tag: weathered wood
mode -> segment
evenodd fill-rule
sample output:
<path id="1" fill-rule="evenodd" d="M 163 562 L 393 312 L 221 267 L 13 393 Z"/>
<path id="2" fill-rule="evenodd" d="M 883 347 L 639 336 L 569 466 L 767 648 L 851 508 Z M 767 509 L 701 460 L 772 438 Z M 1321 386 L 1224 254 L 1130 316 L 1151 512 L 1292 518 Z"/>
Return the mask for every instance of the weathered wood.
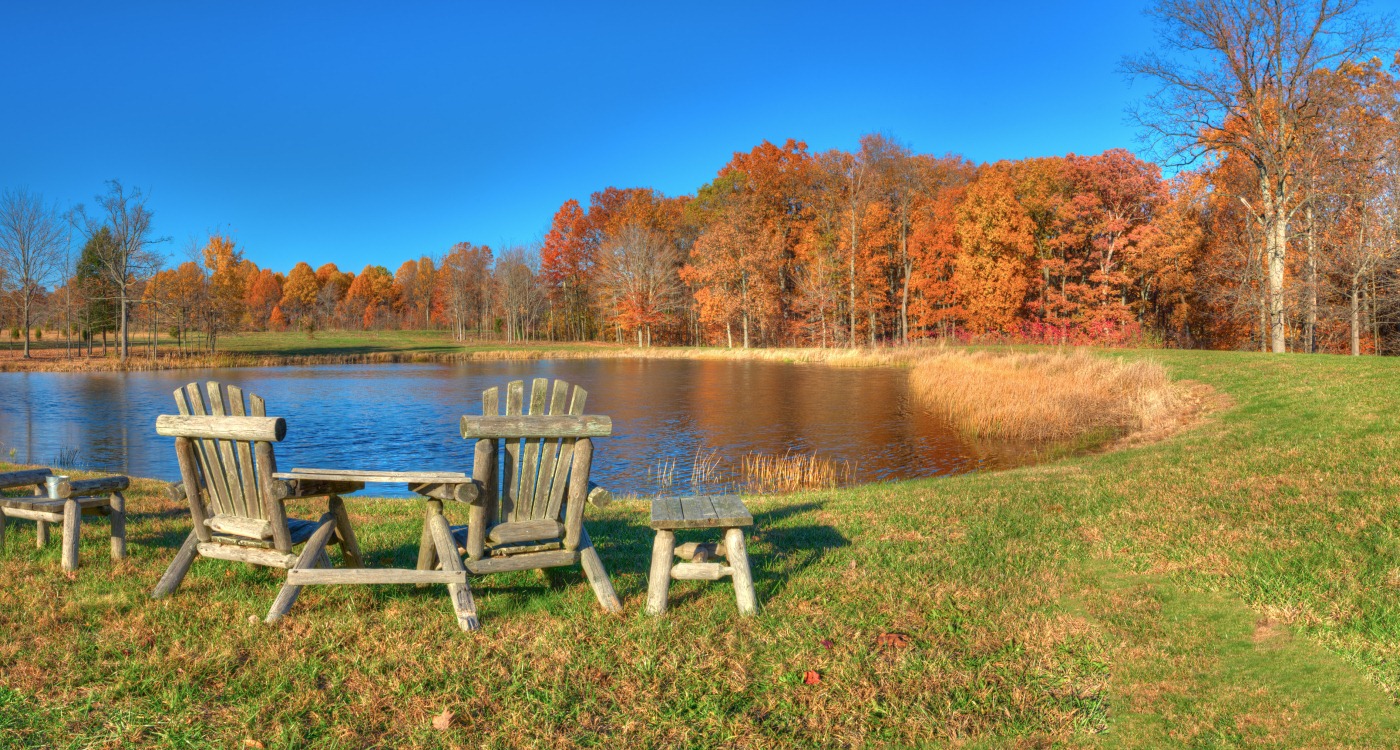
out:
<path id="1" fill-rule="evenodd" d="M 216 440 L 215 444 L 218 450 L 226 481 L 229 488 L 233 514 L 246 517 L 254 517 L 262 511 L 249 512 L 247 496 L 243 486 L 244 480 L 241 476 L 234 443 L 227 440 Z M 206 384 L 212 416 L 225 417 L 224 394 L 219 383 L 211 381 Z"/>
<path id="2" fill-rule="evenodd" d="M 494 546 L 490 548 L 489 553 L 491 557 L 502 557 L 544 551 L 563 549 L 562 541 L 552 541 L 536 544 L 520 543 Z"/>
<path id="3" fill-rule="evenodd" d="M 694 496 L 655 498 L 652 503 L 651 528 L 658 529 L 730 528 L 753 525 L 752 515 L 736 495 L 719 496 Z"/>
<path id="4" fill-rule="evenodd" d="M 230 513 L 234 512 L 217 447 L 217 440 L 196 439 L 192 442 L 195 447 L 194 454 L 200 469 L 199 475 L 203 478 L 203 490 L 211 513 Z M 190 383 L 175 392 L 178 409 L 182 416 L 206 416 L 204 397 L 197 383 Z"/>
<path id="5" fill-rule="evenodd" d="M 443 503 L 435 499 L 431 499 L 425 502 L 425 510 L 424 523 L 420 537 L 417 565 L 417 570 L 433 570 L 437 565 L 438 560 L 436 545 L 432 536 L 431 525 L 433 516 L 443 514 Z"/>
<path id="6" fill-rule="evenodd" d="M 588 492 L 588 479 L 593 451 L 592 441 L 588 437 L 577 440 L 574 448 L 565 515 L 565 534 L 564 545 L 566 550 L 576 549 L 581 539 L 583 514 Z"/>
<path id="7" fill-rule="evenodd" d="M 170 482 L 163 485 L 163 489 L 168 499 L 176 504 L 185 502 L 186 498 L 186 492 L 182 482 Z"/>
<path id="8" fill-rule="evenodd" d="M 286 436 L 286 421 L 280 417 L 242 417 L 207 415 L 159 415 L 156 421 L 156 434 L 171 437 L 184 437 L 211 440 L 258 441 L 281 442 Z"/>
<path id="9" fill-rule="evenodd" d="M 61 500 L 59 504 L 47 510 L 37 510 L 28 508 L 5 506 L 0 511 L 12 518 L 36 521 L 47 524 L 51 522 L 61 524 L 63 520 L 63 510 Z M 43 543 L 47 544 L 47 537 Z M 47 534 L 47 528 L 44 533 Z"/>
<path id="10" fill-rule="evenodd" d="M 723 543 L 707 543 L 689 542 L 676 547 L 675 554 L 679 558 L 693 562 L 705 562 L 713 558 L 726 556 L 725 548 Z"/>
<path id="11" fill-rule="evenodd" d="M 488 533 L 488 538 L 493 542 L 498 544 L 553 539 L 560 538 L 564 533 L 564 526 L 554 519 L 538 519 L 500 524 L 493 526 Z"/>
<path id="12" fill-rule="evenodd" d="M 688 562 L 675 564 L 671 570 L 671 578 L 678 580 L 699 580 L 716 581 L 733 573 L 733 568 L 718 563 L 708 562 Z"/>
<path id="13" fill-rule="evenodd" d="M 533 499 L 532 514 L 534 518 L 558 518 L 558 512 L 550 513 L 552 492 L 558 460 L 563 440 L 556 438 L 547 438 L 540 441 L 540 456 L 538 476 Z M 568 383 L 561 379 L 555 379 L 548 411 L 548 415 L 565 415 L 569 407 L 568 398 Z"/>
<path id="14" fill-rule="evenodd" d="M 356 569 L 308 569 L 292 568 L 287 575 L 287 582 L 296 585 L 385 585 L 408 584 L 466 584 L 468 574 L 464 571 L 433 570 L 375 569 L 362 568 Z"/>
<path id="15" fill-rule="evenodd" d="M 289 568 L 309 569 L 314 568 L 325 551 L 328 542 L 335 529 L 334 515 L 327 511 L 319 520 L 317 529 L 308 540 L 300 556 L 296 558 Z M 294 604 L 302 587 L 288 582 L 283 585 L 269 610 L 264 622 L 268 624 L 275 624 L 283 618 Z"/>
<path id="16" fill-rule="evenodd" d="M 274 535 L 272 524 L 264 519 L 224 515 L 217 515 L 204 521 L 207 527 L 215 532 L 254 539 L 272 539 Z"/>
<path id="17" fill-rule="evenodd" d="M 270 486 L 271 497 L 283 501 L 291 499 L 301 499 L 348 494 L 362 490 L 365 486 L 363 482 L 353 481 L 310 479 L 272 479 Z M 267 443 L 259 443 L 259 445 L 271 445 Z"/>
<path id="18" fill-rule="evenodd" d="M 275 550 L 211 542 L 209 543 L 200 543 L 197 548 L 200 555 L 215 559 L 256 564 L 270 567 L 289 568 L 296 564 L 298 557 Z"/>
<path id="19" fill-rule="evenodd" d="M 126 513 L 126 501 L 124 495 L 120 492 L 114 492 L 110 498 L 110 505 L 111 511 L 109 515 L 110 529 L 110 550 L 111 560 L 122 560 L 127 556 L 125 523 Z"/>
<path id="20" fill-rule="evenodd" d="M 469 478 L 464 472 L 407 472 L 376 470 L 358 470 L 315 468 L 293 468 L 291 471 L 274 474 L 275 478 L 289 480 L 315 480 L 341 482 L 376 483 L 414 483 L 463 482 Z"/>
<path id="21" fill-rule="evenodd" d="M 515 507 L 518 501 L 520 477 L 520 437 L 509 438 L 494 431 L 485 436 L 501 439 L 504 451 L 497 522 L 517 521 Z M 518 418 L 522 415 L 523 381 L 512 381 L 508 384 L 505 416 Z M 465 439 L 469 432 L 463 423 L 462 435 Z"/>
<path id="22" fill-rule="evenodd" d="M 151 595 L 152 599 L 160 599 L 174 592 L 181 584 L 198 552 L 199 537 L 191 532 L 186 539 L 154 589 Z"/>
<path id="23" fill-rule="evenodd" d="M 284 495 L 285 484 L 273 478 L 276 471 L 276 461 L 272 443 L 264 441 L 254 442 L 254 450 L 260 474 L 259 479 L 261 483 L 260 494 L 263 500 L 263 513 L 272 528 L 273 547 L 284 554 L 291 554 L 294 544 L 284 502 L 285 498 L 294 494 L 289 491 Z M 266 408 L 264 402 L 258 396 L 250 396 L 250 403 L 255 414 Z"/>
<path id="24" fill-rule="evenodd" d="M 659 616 L 667 610 L 670 580 L 675 542 L 674 532 L 663 529 L 657 531 L 654 542 L 648 581 L 648 591 L 646 603 L 646 613 Z"/>
<path id="25" fill-rule="evenodd" d="M 579 549 L 580 563 L 600 605 L 608 612 L 618 614 L 622 613 L 622 605 L 597 552 L 585 528 L 582 532 Z"/>
<path id="26" fill-rule="evenodd" d="M 465 575 L 466 568 L 457 552 L 457 548 L 446 519 L 443 515 L 434 515 L 429 520 L 429 525 L 444 571 Z M 461 583 L 448 583 L 448 591 L 459 626 L 462 630 L 470 632 L 480 628 L 475 603 L 468 585 L 464 579 Z"/>
<path id="27" fill-rule="evenodd" d="M 6 534 L 7 518 L 2 508 L 0 508 L 0 552 L 3 552 Z"/>
<path id="28" fill-rule="evenodd" d="M 47 468 L 0 473 L 0 490 L 29 486 L 43 486 L 47 477 L 52 475 L 52 471 Z"/>
<path id="29" fill-rule="evenodd" d="M 757 613 L 757 600 L 743 531 L 739 528 L 728 528 L 725 534 L 725 543 L 732 574 L 738 609 L 741 615 L 750 616 Z"/>
<path id="30" fill-rule="evenodd" d="M 204 524 L 206 517 L 206 511 L 197 482 L 196 453 L 195 442 L 188 438 L 176 438 L 175 445 L 177 458 L 194 526 L 194 532 L 202 542 L 210 542 L 210 532 Z"/>
<path id="31" fill-rule="evenodd" d="M 488 438 L 511 439 L 604 437 L 612 434 L 612 421 L 610 417 L 597 415 L 569 416 L 527 415 L 491 416 L 462 416 L 461 421 L 461 436 L 467 439 Z"/>
<path id="32" fill-rule="evenodd" d="M 555 550 L 514 555 L 506 557 L 492 557 L 479 560 L 469 561 L 466 564 L 467 569 L 474 574 L 484 574 L 554 567 L 577 564 L 581 558 L 578 550 Z"/>
<path id="33" fill-rule="evenodd" d="M 353 568 L 362 568 L 363 560 L 359 545 L 342 498 L 337 495 L 331 495 L 328 499 L 328 505 L 336 523 L 336 536 L 347 566 Z"/>
<path id="34" fill-rule="evenodd" d="M 555 463 L 555 470 L 549 497 L 549 504 L 543 516 L 547 518 L 558 518 L 562 510 L 564 498 L 568 488 L 570 473 L 573 467 L 573 455 L 578 442 L 578 438 L 565 438 L 560 440 L 559 456 Z M 569 400 L 568 413 L 573 416 L 582 416 L 588 395 L 587 391 L 581 387 L 574 386 Z"/>
<path id="35" fill-rule="evenodd" d="M 77 571 L 79 564 L 79 548 L 81 524 L 81 510 L 79 505 L 75 500 L 69 499 L 64 504 L 62 535 L 62 569 L 68 572 Z"/>
<path id="36" fill-rule="evenodd" d="M 534 501 L 537 489 L 540 454 L 542 447 L 538 438 L 526 435 L 523 448 L 521 481 L 518 496 L 516 520 L 535 520 Z M 545 416 L 544 411 L 546 406 L 545 401 L 549 380 L 544 378 L 536 378 L 532 384 L 528 412 L 532 420 Z"/>
<path id="37" fill-rule="evenodd" d="M 587 502 L 595 508 L 604 508 L 611 504 L 613 499 L 612 492 L 591 482 L 588 482 L 589 491 L 587 497 Z"/>
<path id="38" fill-rule="evenodd" d="M 239 471 L 242 481 L 245 502 L 249 517 L 265 518 L 266 514 L 265 504 L 261 493 L 263 485 L 254 467 L 251 445 L 250 441 L 237 441 L 235 446 Z M 246 416 L 242 389 L 238 386 L 231 384 L 226 387 L 229 401 L 229 414 L 238 417 Z"/>
<path id="39" fill-rule="evenodd" d="M 69 480 L 66 495 L 60 496 L 79 498 L 110 495 L 110 493 L 124 491 L 130 487 L 130 479 L 125 476 L 116 475 L 112 476 L 83 480 Z"/>
<path id="40" fill-rule="evenodd" d="M 49 521 L 44 519 L 36 518 L 36 548 L 41 549 L 48 545 L 50 534 Z M 60 514 L 59 518 L 58 523 L 62 523 Z"/>
<path id="41" fill-rule="evenodd" d="M 9 498 L 0 498 L 0 508 L 19 510 L 26 510 L 39 513 L 62 513 L 66 499 L 52 500 L 42 496 L 37 497 Z M 109 503 L 109 496 L 98 497 L 68 498 L 78 503 L 79 507 L 85 511 L 94 510 L 106 507 Z"/>
<path id="42" fill-rule="evenodd" d="M 468 480 L 461 483 L 407 483 L 407 489 L 417 494 L 438 499 L 468 504 L 473 504 L 480 501 L 482 494 L 482 488 L 474 481 Z"/>

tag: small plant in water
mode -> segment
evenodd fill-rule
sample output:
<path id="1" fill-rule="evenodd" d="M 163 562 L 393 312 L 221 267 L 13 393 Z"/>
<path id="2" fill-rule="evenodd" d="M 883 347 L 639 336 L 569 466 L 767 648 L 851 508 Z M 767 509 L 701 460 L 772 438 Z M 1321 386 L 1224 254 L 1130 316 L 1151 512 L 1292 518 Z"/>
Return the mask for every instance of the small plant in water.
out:
<path id="1" fill-rule="evenodd" d="M 790 452 L 782 455 L 750 453 L 743 458 L 743 484 L 746 491 L 758 494 L 767 493 L 783 493 L 817 489 L 830 489 L 852 484 L 856 467 L 849 461 L 825 458 L 814 454 L 798 454 Z"/>
<path id="2" fill-rule="evenodd" d="M 69 447 L 65 446 L 59 450 L 58 454 L 53 458 L 51 463 L 56 467 L 65 468 L 80 468 L 79 461 L 80 448 L 76 447 Z"/>

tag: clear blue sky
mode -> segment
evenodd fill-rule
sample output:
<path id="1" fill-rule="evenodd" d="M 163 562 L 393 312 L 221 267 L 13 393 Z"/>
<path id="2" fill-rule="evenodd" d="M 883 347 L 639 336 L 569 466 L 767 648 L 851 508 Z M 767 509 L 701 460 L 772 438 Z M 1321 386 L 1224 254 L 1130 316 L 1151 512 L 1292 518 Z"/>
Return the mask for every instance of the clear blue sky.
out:
<path id="1" fill-rule="evenodd" d="M 888 131 L 922 152 L 956 152 L 979 161 L 1135 146 L 1123 109 L 1136 95 L 1118 71 L 1119 60 L 1152 44 L 1151 26 L 1136 2 L 1036 2 L 788 4 L 644 3 L 598 10 L 585 3 L 507 9 L 507 3 L 131 3 L 7 2 L 0 6 L 0 188 L 25 186 L 65 205 L 91 201 L 110 177 L 148 190 L 158 233 L 173 238 L 165 249 L 177 257 L 190 238 L 230 230 L 252 261 L 285 273 L 295 261 L 336 262 L 348 271 L 446 250 L 457 240 L 495 245 L 539 239 L 560 203 L 608 186 L 651 186 L 669 194 L 693 192 L 737 151 L 793 136 L 814 149 L 853 148 L 863 132 Z"/>

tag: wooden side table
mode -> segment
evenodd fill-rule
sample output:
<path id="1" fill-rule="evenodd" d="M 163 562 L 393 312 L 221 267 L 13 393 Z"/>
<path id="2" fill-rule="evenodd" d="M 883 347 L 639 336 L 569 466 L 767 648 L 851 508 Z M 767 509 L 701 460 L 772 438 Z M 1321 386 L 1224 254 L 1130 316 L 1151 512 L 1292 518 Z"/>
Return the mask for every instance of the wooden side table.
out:
<path id="1" fill-rule="evenodd" d="M 670 579 L 715 581 L 725 576 L 732 576 L 739 613 L 746 616 L 756 614 L 757 602 L 742 528 L 753 524 L 752 515 L 737 495 L 716 495 L 712 496 L 666 497 L 653 499 L 650 526 L 656 530 L 650 571 L 646 611 L 655 616 L 667 610 Z M 679 546 L 675 545 L 675 531 L 684 529 L 723 529 L 723 541 L 718 543 L 687 543 Z M 721 557 L 727 559 L 727 565 L 710 560 Z M 687 561 L 672 565 L 675 555 Z"/>
<path id="2" fill-rule="evenodd" d="M 96 479 L 65 481 L 59 484 L 55 498 L 46 493 L 46 480 L 53 474 L 48 468 L 0 474 L 0 490 L 34 486 L 34 496 L 25 498 L 0 498 L 0 546 L 3 546 L 7 517 L 37 521 L 36 544 L 40 549 L 48 543 L 50 523 L 60 524 L 62 529 L 62 569 L 69 572 L 77 570 L 81 520 L 83 515 L 104 515 L 109 517 L 111 529 L 111 559 L 118 560 L 126 557 L 125 523 L 125 499 L 121 492 L 129 487 L 129 479 L 124 476 L 113 476 Z"/>

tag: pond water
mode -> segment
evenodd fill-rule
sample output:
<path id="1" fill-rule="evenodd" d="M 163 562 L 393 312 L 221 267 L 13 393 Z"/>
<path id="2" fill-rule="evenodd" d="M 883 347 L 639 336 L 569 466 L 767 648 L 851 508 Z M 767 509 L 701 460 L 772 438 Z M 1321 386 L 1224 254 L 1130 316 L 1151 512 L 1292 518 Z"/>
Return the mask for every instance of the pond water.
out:
<path id="1" fill-rule="evenodd" d="M 745 454 L 815 454 L 838 462 L 858 482 L 960 473 L 999 466 L 998 458 L 984 454 L 909 402 L 905 370 L 720 360 L 597 359 L 589 360 L 486 361 L 455 364 L 362 365 L 115 373 L 0 373 L 0 453 L 13 462 L 53 465 L 67 463 L 84 468 L 172 480 L 178 478 L 172 440 L 154 434 L 156 415 L 175 412 L 172 391 L 189 382 L 211 380 L 236 384 L 267 399 L 269 414 L 287 418 L 287 439 L 277 447 L 279 467 L 470 471 L 472 445 L 459 437 L 458 420 L 463 413 L 480 414 L 482 389 L 515 379 L 564 378 L 589 390 L 586 412 L 613 418 L 614 436 L 597 440 L 594 480 L 620 494 L 713 490 L 737 479 Z M 690 487 L 696 453 L 720 460 L 706 487 Z M 367 491 L 382 495 L 402 494 L 402 486 L 371 485 Z"/>

